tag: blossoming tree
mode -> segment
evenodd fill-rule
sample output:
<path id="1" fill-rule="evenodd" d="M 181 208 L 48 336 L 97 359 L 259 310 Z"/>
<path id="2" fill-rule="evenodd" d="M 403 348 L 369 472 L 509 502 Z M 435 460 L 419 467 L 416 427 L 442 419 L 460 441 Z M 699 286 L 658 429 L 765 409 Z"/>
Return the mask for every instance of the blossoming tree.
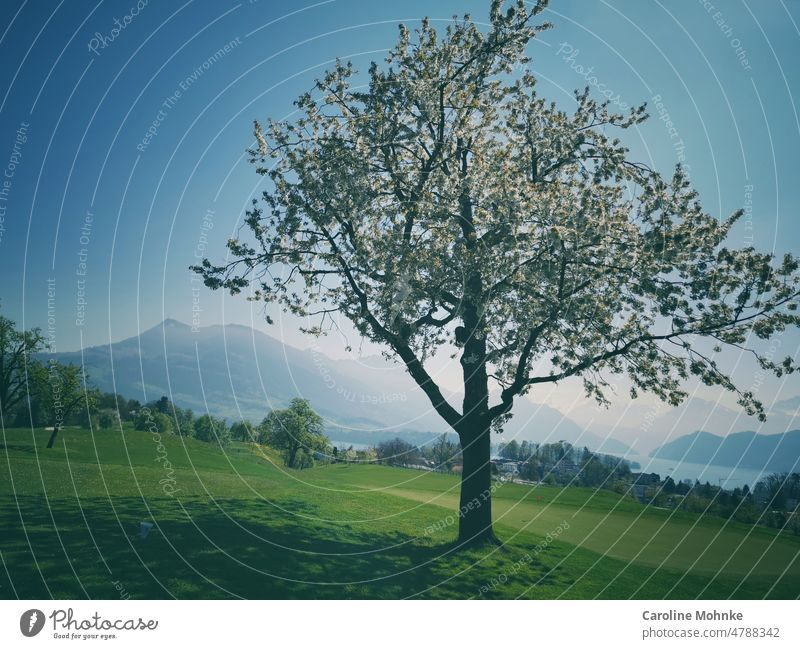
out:
<path id="1" fill-rule="evenodd" d="M 758 342 L 797 324 L 798 261 L 724 245 L 741 211 L 721 221 L 706 213 L 679 166 L 670 178 L 628 159 L 628 152 L 614 134 L 647 119 L 644 105 L 618 115 L 583 90 L 567 110 L 540 97 L 524 50 L 547 24 L 534 25 L 546 2 L 528 8 L 521 0 L 508 8 L 493 0 L 488 30 L 482 31 L 468 16 L 454 20 L 441 35 L 425 20 L 413 34 L 401 24 L 399 40 L 383 65 L 371 64 L 366 84 L 356 86 L 352 64 L 339 62 L 298 101 L 295 118 L 255 125 L 256 146 L 250 153 L 258 172 L 269 179 L 269 188 L 249 207 L 241 237 L 228 241 L 229 259 L 219 265 L 206 259 L 196 268 L 208 286 L 238 293 L 248 287 L 253 299 L 276 303 L 300 317 L 318 317 L 310 331 L 320 334 L 334 314 L 348 318 L 361 335 L 378 343 L 403 364 L 443 420 L 460 436 L 463 452 L 459 538 L 463 542 L 494 541 L 491 512 L 490 433 L 511 416 L 514 400 L 536 386 L 578 376 L 588 394 L 605 403 L 611 375 L 627 375 L 633 397 L 645 390 L 674 405 L 682 401 L 689 377 L 733 391 L 748 414 L 764 415 L 755 394 L 737 387 L 718 356 L 724 346 L 748 350 L 763 369 L 779 375 L 795 370 L 790 358 L 780 363 L 759 350 Z M 457 352 L 463 374 L 463 403 L 450 403 L 424 365 L 427 358 L 444 349 Z"/>

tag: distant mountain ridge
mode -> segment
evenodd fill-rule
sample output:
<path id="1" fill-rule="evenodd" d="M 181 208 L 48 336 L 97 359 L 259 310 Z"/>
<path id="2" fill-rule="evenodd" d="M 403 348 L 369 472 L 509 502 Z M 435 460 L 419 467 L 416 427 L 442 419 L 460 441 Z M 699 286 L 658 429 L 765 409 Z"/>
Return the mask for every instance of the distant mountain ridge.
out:
<path id="1" fill-rule="evenodd" d="M 166 394 L 178 405 L 200 413 L 207 412 L 233 420 L 243 417 L 259 422 L 272 408 L 285 406 L 291 398 L 302 396 L 310 399 L 315 408 L 331 425 L 346 428 L 371 429 L 409 424 L 409 411 L 425 413 L 423 395 L 401 394 L 385 395 L 368 380 L 360 380 L 337 371 L 335 361 L 313 350 L 301 350 L 284 344 L 266 334 L 241 325 L 214 325 L 194 331 L 187 325 L 174 320 L 167 320 L 137 336 L 113 343 L 83 350 L 83 360 L 92 382 L 102 389 L 147 402 Z M 55 355 L 60 362 L 81 363 L 81 352 L 68 352 Z M 412 428 L 427 429 L 436 424 L 443 429 L 437 417 L 429 417 Z"/>
<path id="2" fill-rule="evenodd" d="M 669 442 L 652 451 L 649 457 L 701 464 L 710 464 L 778 472 L 800 472 L 800 430 L 794 430 L 781 434 L 772 434 L 766 435 L 748 431 L 730 434 L 724 437 L 702 431 L 683 436 Z"/>
<path id="3" fill-rule="evenodd" d="M 325 419 L 331 435 L 338 439 L 364 442 L 405 432 L 432 436 L 449 430 L 401 364 L 393 364 L 378 357 L 356 360 L 337 361 L 314 349 L 299 350 L 250 327 L 232 324 L 203 327 L 197 331 L 178 321 L 169 319 L 133 337 L 83 350 L 83 362 L 93 383 L 103 390 L 147 402 L 166 395 L 181 407 L 234 420 L 244 418 L 259 422 L 272 408 L 285 406 L 292 397 L 305 396 Z M 502 438 L 543 442 L 568 441 L 574 445 L 608 453 L 623 454 L 632 450 L 620 441 L 595 435 L 554 409 L 523 398 L 516 402 L 511 420 L 505 426 Z M 81 352 L 56 353 L 57 361 L 81 364 Z M 458 394 L 445 393 L 455 406 L 462 400 Z M 502 439 L 495 435 L 492 440 L 497 443 Z"/>

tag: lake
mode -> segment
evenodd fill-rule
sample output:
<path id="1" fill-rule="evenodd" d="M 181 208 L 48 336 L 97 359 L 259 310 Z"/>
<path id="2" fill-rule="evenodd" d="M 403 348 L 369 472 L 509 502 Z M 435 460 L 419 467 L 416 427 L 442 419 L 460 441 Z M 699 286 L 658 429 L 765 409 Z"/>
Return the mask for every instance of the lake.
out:
<path id="1" fill-rule="evenodd" d="M 699 480 L 704 483 L 708 482 L 729 489 L 742 487 L 746 484 L 752 489 L 758 481 L 773 472 L 748 468 L 698 464 L 675 460 L 655 458 L 639 455 L 627 455 L 626 459 L 633 462 L 637 462 L 642 466 L 637 471 L 659 474 L 663 479 L 670 475 L 676 482 L 684 479 Z"/>

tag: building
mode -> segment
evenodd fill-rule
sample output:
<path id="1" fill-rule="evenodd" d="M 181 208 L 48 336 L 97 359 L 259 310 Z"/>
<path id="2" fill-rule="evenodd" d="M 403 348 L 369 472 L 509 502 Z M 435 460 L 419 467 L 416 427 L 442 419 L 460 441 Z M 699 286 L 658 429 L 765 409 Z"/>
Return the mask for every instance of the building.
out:
<path id="1" fill-rule="evenodd" d="M 491 463 L 496 472 L 503 475 L 509 475 L 513 476 L 519 474 L 519 470 L 522 463 L 517 461 L 509 460 L 503 458 L 495 457 L 490 460 Z"/>
<path id="2" fill-rule="evenodd" d="M 500 473 L 515 475 L 519 473 L 519 463 L 515 461 L 506 461 L 499 465 L 498 469 Z"/>

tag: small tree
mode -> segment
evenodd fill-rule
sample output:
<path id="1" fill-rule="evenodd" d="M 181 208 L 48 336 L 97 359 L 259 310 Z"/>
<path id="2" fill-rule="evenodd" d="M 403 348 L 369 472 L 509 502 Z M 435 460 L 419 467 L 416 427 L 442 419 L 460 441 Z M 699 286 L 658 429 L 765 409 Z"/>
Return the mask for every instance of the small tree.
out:
<path id="1" fill-rule="evenodd" d="M 26 371 L 32 355 L 46 348 L 45 339 L 38 328 L 27 331 L 20 331 L 16 329 L 16 323 L 0 315 L 0 421 L 7 422 L 15 410 L 29 394 Z"/>
<path id="2" fill-rule="evenodd" d="M 227 424 L 225 420 L 220 418 L 216 418 L 208 414 L 204 414 L 194 421 L 194 435 L 197 440 L 205 442 L 216 442 L 225 447 L 230 441 L 230 432 Z"/>
<path id="3" fill-rule="evenodd" d="M 171 415 L 174 408 L 174 406 L 170 400 L 166 395 L 162 395 L 159 399 L 147 405 L 152 409 L 162 413 L 166 415 Z"/>
<path id="4" fill-rule="evenodd" d="M 99 410 L 96 419 L 96 426 L 98 429 L 105 430 L 111 429 L 117 427 L 121 424 L 121 419 L 118 411 L 113 409 L 107 408 Z"/>
<path id="5" fill-rule="evenodd" d="M 152 410 L 148 407 L 138 409 L 134 424 L 134 429 L 136 430 L 162 434 L 172 433 L 174 429 L 172 419 L 160 411 Z"/>
<path id="6" fill-rule="evenodd" d="M 65 365 L 50 359 L 46 364 L 31 364 L 32 374 L 35 378 L 35 398 L 46 413 L 53 429 L 46 447 L 52 448 L 59 432 L 71 417 L 83 410 L 89 419 L 96 411 L 100 396 L 100 391 L 88 385 L 88 377 L 82 367 L 74 364 Z"/>
<path id="7" fill-rule="evenodd" d="M 193 410 L 189 409 L 182 409 L 174 406 L 173 418 L 176 425 L 176 432 L 180 435 L 186 437 L 190 437 L 194 435 L 194 426 L 195 422 Z"/>
<path id="8" fill-rule="evenodd" d="M 449 441 L 446 434 L 441 434 L 434 443 L 431 450 L 432 459 L 437 468 L 445 469 L 449 470 L 458 451 L 456 444 Z"/>
<path id="9" fill-rule="evenodd" d="M 309 458 L 313 459 L 313 453 L 318 452 L 325 452 L 329 444 L 329 440 L 323 433 L 324 423 L 321 417 L 314 412 L 307 400 L 295 397 L 291 402 L 289 408 L 273 410 L 262 422 L 259 427 L 264 443 L 283 452 L 286 465 L 292 468 L 302 468 L 309 465 Z"/>
<path id="10" fill-rule="evenodd" d="M 381 441 L 376 448 L 377 458 L 382 462 L 386 464 L 404 465 L 415 464 L 419 462 L 419 453 L 416 447 L 412 444 L 398 437 L 393 439 Z"/>
<path id="11" fill-rule="evenodd" d="M 519 443 L 515 440 L 511 440 L 511 441 L 501 446 L 499 450 L 499 456 L 505 459 L 512 460 L 516 460 L 520 459 L 520 447 Z"/>
<path id="12" fill-rule="evenodd" d="M 442 36 L 426 20 L 413 36 L 404 25 L 384 67 L 372 63 L 366 85 L 353 82 L 353 64 L 339 62 L 297 101 L 296 119 L 256 124 L 251 159 L 271 184 L 245 214 L 249 235 L 229 240 L 230 262 L 218 266 L 207 260 L 195 268 L 208 286 L 238 293 L 253 283 L 251 298 L 277 303 L 297 315 L 322 319 L 311 331 L 321 334 L 327 318 L 335 312 L 349 319 L 361 335 L 380 344 L 405 366 L 439 415 L 460 436 L 463 458 L 459 536 L 462 542 L 493 540 L 491 508 L 490 430 L 502 428 L 517 398 L 539 385 L 579 378 L 587 394 L 604 404 L 609 375 L 628 374 L 632 398 L 645 390 L 674 405 L 686 397 L 685 381 L 691 376 L 734 392 L 747 413 L 764 415 L 754 393 L 737 388 L 716 354 L 725 345 L 752 352 L 761 368 L 779 375 L 795 369 L 791 359 L 777 363 L 753 344 L 798 324 L 798 259 L 724 245 L 741 211 L 722 221 L 706 213 L 680 166 L 670 178 L 627 158 L 627 150 L 614 134 L 646 119 L 645 105 L 620 115 L 582 90 L 569 112 L 539 96 L 524 49 L 547 26 L 532 23 L 547 3 L 492 1 L 486 33 L 468 17 L 453 22 Z M 457 350 L 463 375 L 462 407 L 449 403 L 423 362 L 444 345 Z"/>
<path id="13" fill-rule="evenodd" d="M 351 444 L 341 455 L 342 460 L 345 464 L 349 464 L 353 463 L 357 461 L 358 457 L 357 451 L 356 451 Z"/>
<path id="14" fill-rule="evenodd" d="M 231 426 L 230 431 L 232 439 L 239 441 L 254 441 L 257 437 L 255 430 L 255 428 L 251 422 L 247 421 L 236 421 Z"/>
<path id="15" fill-rule="evenodd" d="M 131 419 L 131 410 L 135 410 L 131 406 L 132 401 L 128 401 L 123 395 L 105 392 L 100 395 L 97 408 L 101 411 L 113 411 L 119 420 L 123 421 L 127 421 Z M 138 402 L 135 402 L 138 406 Z"/>

